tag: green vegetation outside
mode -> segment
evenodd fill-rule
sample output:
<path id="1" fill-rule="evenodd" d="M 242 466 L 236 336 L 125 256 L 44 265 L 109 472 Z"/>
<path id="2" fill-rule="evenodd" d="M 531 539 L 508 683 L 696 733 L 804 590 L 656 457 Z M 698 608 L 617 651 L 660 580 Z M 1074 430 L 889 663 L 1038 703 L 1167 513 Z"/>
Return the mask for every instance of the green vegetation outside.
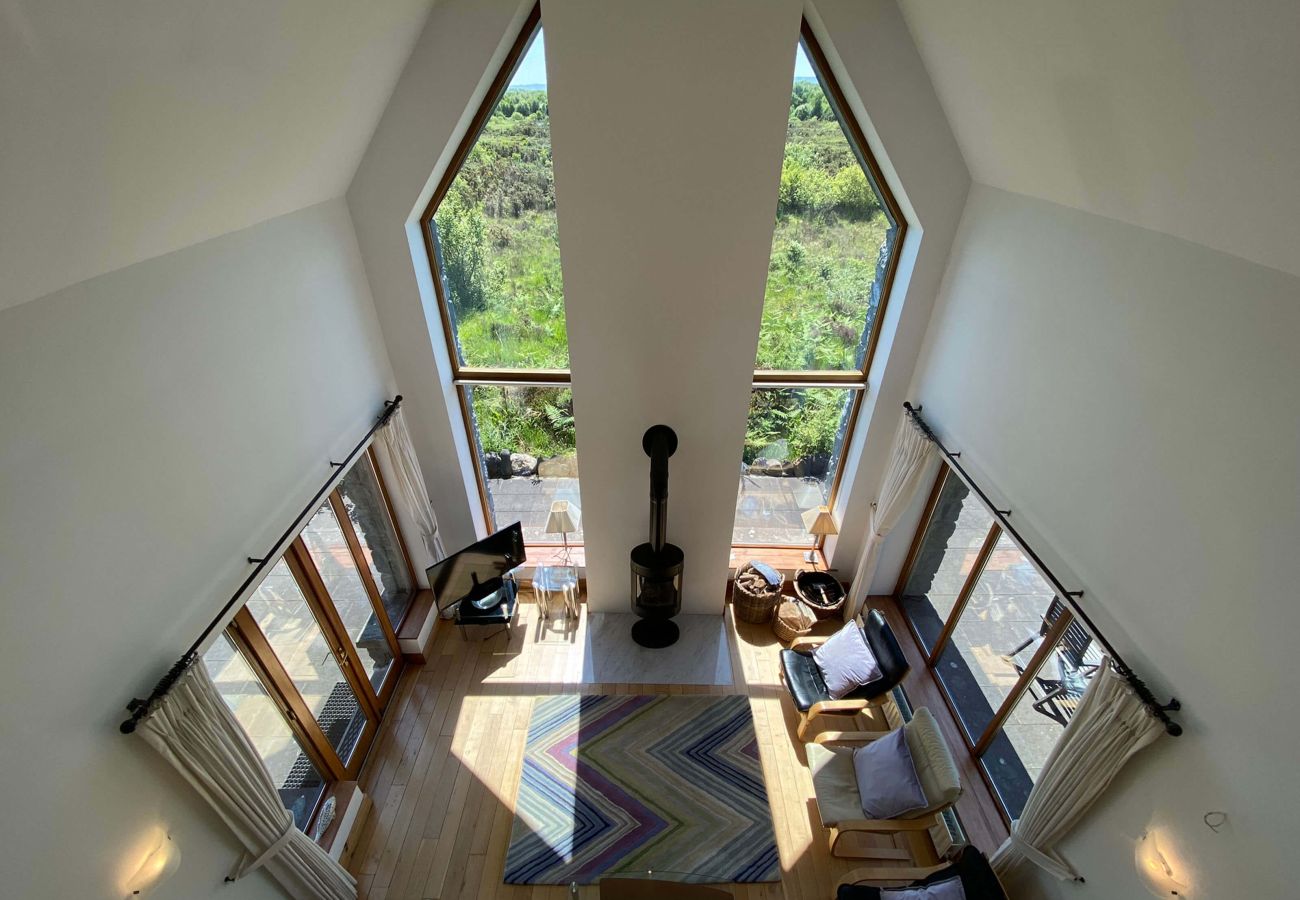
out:
<path id="1" fill-rule="evenodd" d="M 538 90 L 510 90 L 505 93 L 435 216 L 443 274 L 464 366 L 568 368 L 568 354 L 546 93 Z M 815 81 L 801 80 L 794 83 L 756 365 L 760 369 L 858 369 L 879 301 L 876 288 L 892 228 L 823 91 Z M 772 389 L 753 392 L 743 459 L 830 457 L 848 406 L 848 391 L 836 389 Z M 546 457 L 570 453 L 576 448 L 571 393 L 567 388 L 474 388 L 474 412 L 483 451 L 509 450 Z"/>

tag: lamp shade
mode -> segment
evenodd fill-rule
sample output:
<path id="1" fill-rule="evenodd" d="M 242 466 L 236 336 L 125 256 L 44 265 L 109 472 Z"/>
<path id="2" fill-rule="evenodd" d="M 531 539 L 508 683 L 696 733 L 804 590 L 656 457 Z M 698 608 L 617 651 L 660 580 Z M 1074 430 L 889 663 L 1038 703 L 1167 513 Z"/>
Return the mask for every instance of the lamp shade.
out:
<path id="1" fill-rule="evenodd" d="M 552 503 L 546 523 L 545 532 L 549 534 L 565 534 L 576 532 L 579 528 L 581 516 L 579 509 L 568 501 L 558 500 Z"/>
<path id="2" fill-rule="evenodd" d="M 806 531 L 810 534 L 817 536 L 838 534 L 838 528 L 828 507 L 823 505 L 806 511 L 802 515 L 802 520 Z"/>

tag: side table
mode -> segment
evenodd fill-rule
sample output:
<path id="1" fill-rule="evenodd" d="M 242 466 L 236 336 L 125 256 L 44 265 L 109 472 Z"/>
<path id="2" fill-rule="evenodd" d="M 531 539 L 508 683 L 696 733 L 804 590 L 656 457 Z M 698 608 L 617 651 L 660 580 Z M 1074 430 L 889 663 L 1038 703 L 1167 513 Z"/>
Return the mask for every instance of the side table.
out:
<path id="1" fill-rule="evenodd" d="M 578 617 L 578 598 L 579 582 L 576 567 L 568 566 L 537 566 L 532 581 L 532 585 L 535 599 L 545 619 L 549 619 L 552 605 L 558 601 L 561 605 L 563 617 Z"/>

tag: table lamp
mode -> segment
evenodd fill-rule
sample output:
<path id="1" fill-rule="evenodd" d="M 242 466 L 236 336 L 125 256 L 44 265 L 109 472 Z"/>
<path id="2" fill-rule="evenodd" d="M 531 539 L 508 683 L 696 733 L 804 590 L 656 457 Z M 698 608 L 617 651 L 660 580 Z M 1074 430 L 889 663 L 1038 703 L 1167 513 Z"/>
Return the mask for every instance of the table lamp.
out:
<path id="1" fill-rule="evenodd" d="M 564 565 L 572 566 L 573 564 L 567 541 L 568 534 L 577 531 L 580 526 L 580 510 L 568 501 L 564 500 L 557 500 L 552 503 L 545 528 L 545 534 L 561 534 L 563 541 L 563 550 L 561 556 Z"/>
<path id="2" fill-rule="evenodd" d="M 824 536 L 838 534 L 838 529 L 828 506 L 822 505 L 806 511 L 802 514 L 802 519 L 805 529 L 809 534 L 813 535 L 819 544 Z M 805 553 L 804 559 L 813 564 L 815 572 L 818 552 L 818 546 Z"/>

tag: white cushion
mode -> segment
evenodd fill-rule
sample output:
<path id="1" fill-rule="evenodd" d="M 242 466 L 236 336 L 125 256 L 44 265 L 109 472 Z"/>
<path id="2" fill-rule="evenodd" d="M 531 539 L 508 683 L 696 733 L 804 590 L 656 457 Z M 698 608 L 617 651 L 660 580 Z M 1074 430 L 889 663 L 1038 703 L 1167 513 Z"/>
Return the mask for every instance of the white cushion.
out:
<path id="1" fill-rule="evenodd" d="M 881 889 L 880 893 L 882 900 L 968 900 L 959 877 L 954 877 L 936 882 L 926 886 L 916 887 Z"/>
<path id="2" fill-rule="evenodd" d="M 866 641 L 862 629 L 854 622 L 850 622 L 814 651 L 813 658 L 821 673 L 831 698 L 840 699 L 861 686 L 881 678 L 881 669 Z"/>

